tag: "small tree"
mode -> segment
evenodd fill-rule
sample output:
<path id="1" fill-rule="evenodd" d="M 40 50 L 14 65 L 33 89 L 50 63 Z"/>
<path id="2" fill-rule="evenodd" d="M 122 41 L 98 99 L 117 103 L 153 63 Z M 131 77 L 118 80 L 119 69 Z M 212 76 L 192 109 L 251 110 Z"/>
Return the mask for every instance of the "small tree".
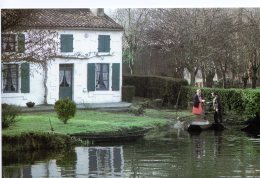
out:
<path id="1" fill-rule="evenodd" d="M 67 98 L 63 99 L 62 99 L 55 102 L 55 104 L 54 108 L 57 114 L 59 119 L 65 123 L 63 124 L 66 124 L 68 120 L 75 116 L 76 110 L 76 104 L 74 102 Z"/>

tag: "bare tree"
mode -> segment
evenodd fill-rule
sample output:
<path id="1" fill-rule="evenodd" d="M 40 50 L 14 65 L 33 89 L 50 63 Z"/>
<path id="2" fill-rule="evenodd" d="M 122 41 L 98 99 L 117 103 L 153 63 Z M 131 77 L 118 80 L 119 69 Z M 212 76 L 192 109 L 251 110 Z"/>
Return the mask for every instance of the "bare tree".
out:
<path id="1" fill-rule="evenodd" d="M 252 82 L 252 88 L 256 88 L 257 74 L 258 71 L 260 67 L 260 16 L 260 10 L 258 9 L 245 9 L 243 15 L 244 19 L 243 20 L 244 29 L 242 33 L 242 40 L 244 45 L 242 49 L 244 53 L 244 58 L 246 59 L 248 68 L 248 74 Z"/>
<path id="2" fill-rule="evenodd" d="M 133 9 L 127 8 L 129 9 L 117 9 L 113 16 L 113 17 L 118 23 L 124 27 L 125 31 L 124 30 L 123 41 L 123 60 L 128 63 L 129 68 L 131 75 L 133 74 L 134 66 L 134 62 L 136 58 L 137 53 L 142 49 L 142 37 L 144 33 L 146 23 L 148 22 L 148 13 L 149 13 L 148 9 Z"/>

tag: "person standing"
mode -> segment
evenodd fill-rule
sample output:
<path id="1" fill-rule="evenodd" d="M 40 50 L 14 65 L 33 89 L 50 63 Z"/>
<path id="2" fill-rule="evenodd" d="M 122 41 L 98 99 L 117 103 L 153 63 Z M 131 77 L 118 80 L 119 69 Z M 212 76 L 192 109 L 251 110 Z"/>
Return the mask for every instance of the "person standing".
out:
<path id="1" fill-rule="evenodd" d="M 220 123 L 218 122 L 222 123 L 223 121 L 222 114 L 223 116 L 222 111 L 223 110 L 221 101 L 220 97 L 217 93 L 213 92 L 210 94 L 212 94 L 213 100 L 213 107 L 215 112 L 214 113 L 214 119 L 215 123 Z"/>
<path id="2" fill-rule="evenodd" d="M 200 89 L 197 89 L 196 93 L 193 98 L 193 104 L 192 113 L 197 116 L 197 119 L 200 119 L 203 112 L 202 107 L 202 102 L 204 102 L 204 100 L 202 100 L 201 91 Z"/>

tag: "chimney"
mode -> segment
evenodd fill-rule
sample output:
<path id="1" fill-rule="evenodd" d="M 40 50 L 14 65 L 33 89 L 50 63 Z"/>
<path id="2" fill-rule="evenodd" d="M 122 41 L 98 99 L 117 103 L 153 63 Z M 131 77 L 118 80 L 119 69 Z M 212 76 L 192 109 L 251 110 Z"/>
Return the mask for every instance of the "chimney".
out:
<path id="1" fill-rule="evenodd" d="M 95 15 L 101 17 L 105 15 L 104 10 L 104 8 L 93 8 L 89 10 Z"/>

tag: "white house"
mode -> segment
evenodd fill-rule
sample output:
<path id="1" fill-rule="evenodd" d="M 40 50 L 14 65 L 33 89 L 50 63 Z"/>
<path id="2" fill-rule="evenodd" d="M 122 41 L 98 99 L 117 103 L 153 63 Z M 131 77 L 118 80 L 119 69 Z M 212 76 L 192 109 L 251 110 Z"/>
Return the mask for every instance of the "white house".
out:
<path id="1" fill-rule="evenodd" d="M 31 23 L 37 29 L 55 30 L 58 34 L 57 39 L 59 46 L 59 55 L 55 56 L 48 62 L 47 79 L 46 86 L 48 92 L 46 98 L 48 104 L 53 104 L 61 98 L 67 97 L 71 99 L 76 103 L 96 103 L 117 102 L 121 102 L 122 70 L 122 36 L 123 28 L 104 13 L 104 9 L 36 9 L 32 11 L 33 15 L 33 19 L 25 23 L 29 28 Z M 43 104 L 45 95 L 44 76 L 45 71 L 34 64 L 18 62 L 10 63 L 2 63 L 1 67 L 2 71 L 1 84 L 2 94 L 1 98 L 3 103 L 13 104 L 23 106 L 29 101 L 35 102 L 36 105 Z M 7 38 L 6 34 L 2 34 L 2 52 L 17 52 L 19 46 L 18 42 L 22 39 L 26 40 L 26 31 L 21 35 L 10 34 Z M 28 75 L 24 74 L 26 70 Z"/>

